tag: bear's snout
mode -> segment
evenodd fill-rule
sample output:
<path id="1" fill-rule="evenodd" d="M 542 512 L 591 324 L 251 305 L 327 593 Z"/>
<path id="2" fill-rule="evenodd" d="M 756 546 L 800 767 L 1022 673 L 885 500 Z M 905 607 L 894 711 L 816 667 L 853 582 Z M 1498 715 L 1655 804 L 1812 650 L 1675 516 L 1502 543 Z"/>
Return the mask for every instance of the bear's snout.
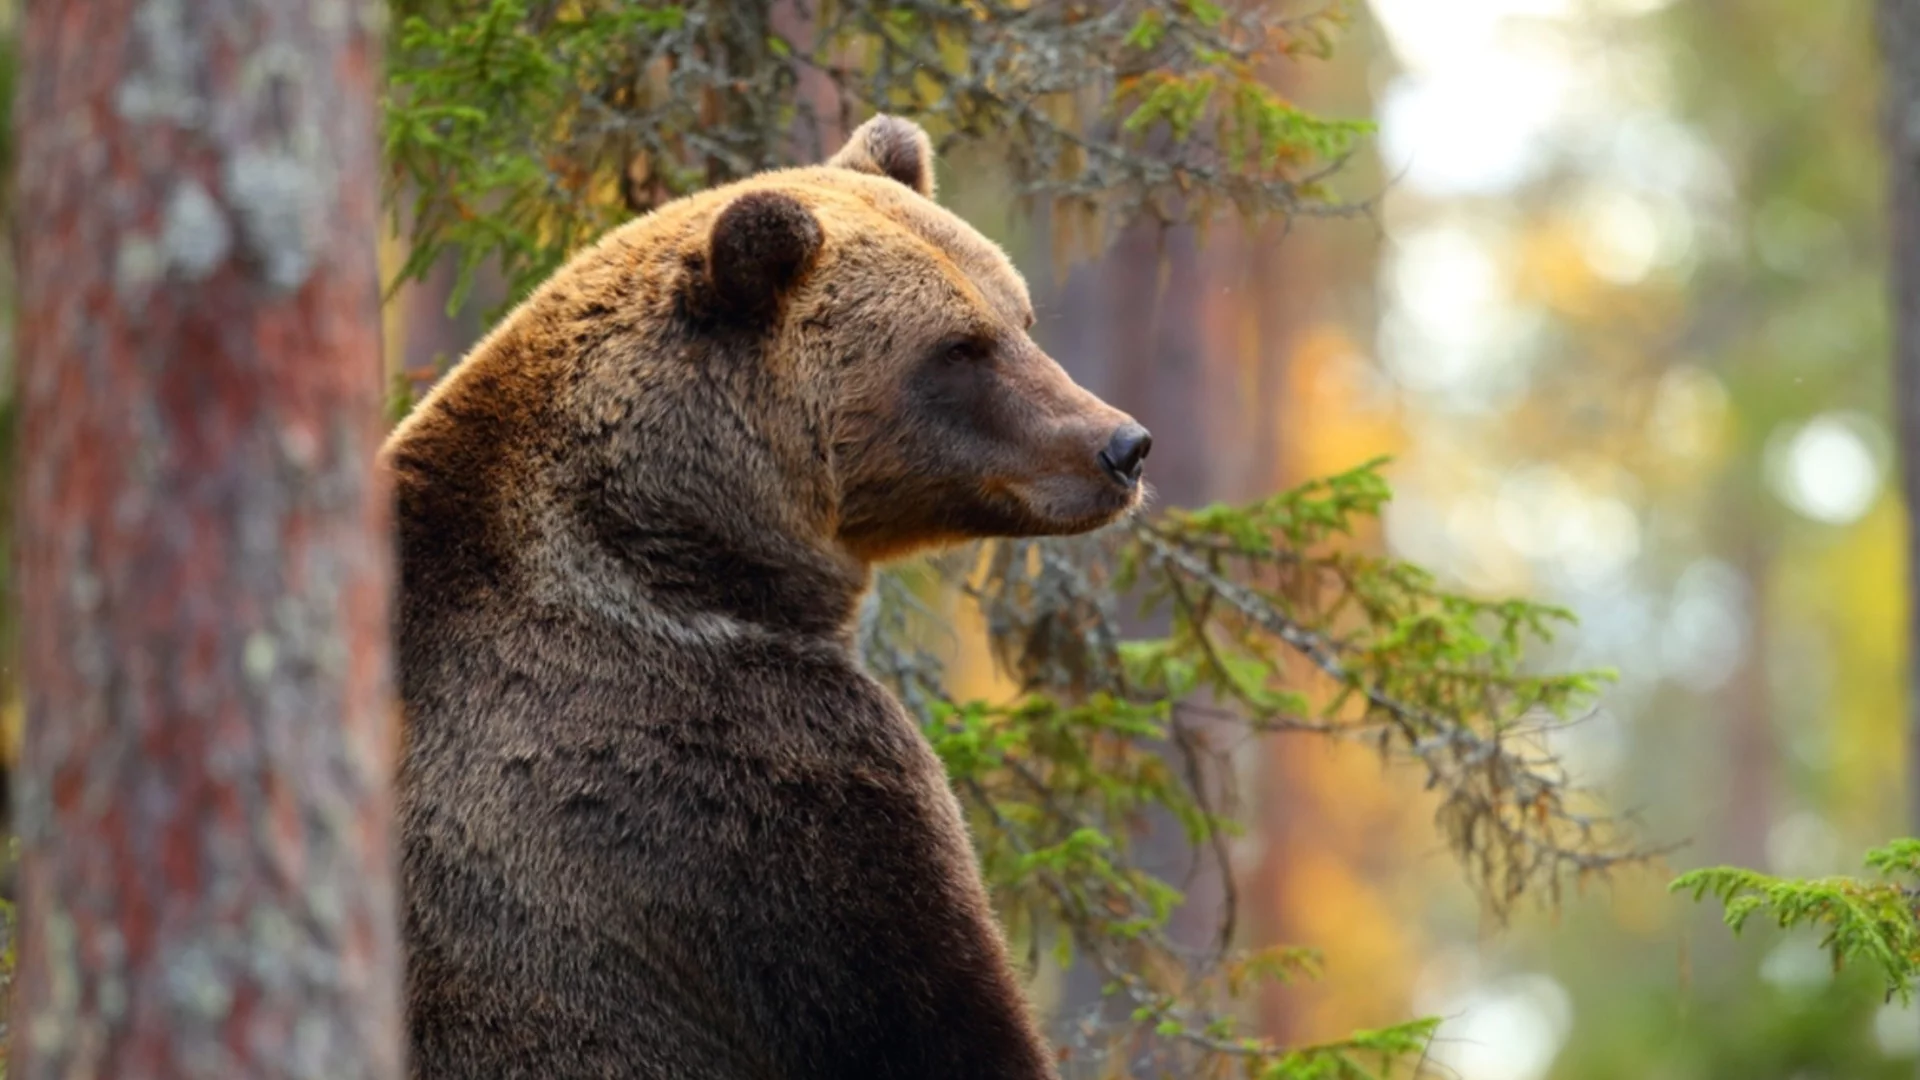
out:
<path id="1" fill-rule="evenodd" d="M 1107 445 L 1098 455 L 1100 463 L 1109 476 L 1124 487 L 1131 488 L 1138 484 L 1142 474 L 1144 463 L 1151 449 L 1152 439 L 1150 432 L 1138 423 L 1130 421 L 1120 426 L 1113 434 Z"/>

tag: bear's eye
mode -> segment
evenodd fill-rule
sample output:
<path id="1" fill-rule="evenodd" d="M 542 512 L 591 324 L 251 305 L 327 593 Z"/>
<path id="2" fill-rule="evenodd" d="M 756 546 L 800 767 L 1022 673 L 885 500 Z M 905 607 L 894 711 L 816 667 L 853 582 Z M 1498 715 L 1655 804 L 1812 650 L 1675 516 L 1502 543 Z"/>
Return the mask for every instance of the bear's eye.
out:
<path id="1" fill-rule="evenodd" d="M 989 355 L 989 346 L 976 338 L 969 337 L 952 339 L 943 343 L 935 353 L 943 362 L 959 364 L 969 364 L 981 362 Z"/>

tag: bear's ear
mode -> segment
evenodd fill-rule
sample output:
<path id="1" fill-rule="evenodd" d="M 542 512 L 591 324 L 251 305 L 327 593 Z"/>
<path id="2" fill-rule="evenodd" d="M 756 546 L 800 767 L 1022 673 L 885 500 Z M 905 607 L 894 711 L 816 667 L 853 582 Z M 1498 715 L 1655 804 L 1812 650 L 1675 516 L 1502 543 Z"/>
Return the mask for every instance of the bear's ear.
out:
<path id="1" fill-rule="evenodd" d="M 773 191 L 753 191 L 738 197 L 715 218 L 709 241 L 708 272 L 717 299 L 729 314 L 748 320 L 771 318 L 782 298 L 810 268 L 822 244 L 822 230 L 816 217 L 793 196 Z"/>
<path id="2" fill-rule="evenodd" d="M 933 148 L 930 138 L 919 125 L 907 119 L 881 114 L 870 119 L 855 130 L 844 147 L 829 160 L 828 164 L 892 179 L 929 198 L 934 194 Z"/>

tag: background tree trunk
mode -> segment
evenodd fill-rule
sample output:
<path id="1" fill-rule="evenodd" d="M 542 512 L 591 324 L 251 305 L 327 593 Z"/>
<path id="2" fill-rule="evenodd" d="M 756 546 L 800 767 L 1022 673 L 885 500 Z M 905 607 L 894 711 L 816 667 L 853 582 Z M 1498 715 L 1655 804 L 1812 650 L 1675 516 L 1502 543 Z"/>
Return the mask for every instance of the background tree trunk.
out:
<path id="1" fill-rule="evenodd" d="M 1895 407 L 1908 527 L 1909 604 L 1908 783 L 1910 830 L 1920 836 L 1920 603 L 1911 598 L 1920 598 L 1920 0 L 1880 0 L 1880 35 L 1886 69 L 1884 122 L 1891 235 L 1890 270 L 1896 395 Z"/>
<path id="2" fill-rule="evenodd" d="M 371 467 L 381 434 L 374 115 L 379 7 L 360 0 L 102 0 L 25 5 L 19 58 L 16 239 L 21 281 L 18 342 L 22 480 L 17 511 L 26 732 L 16 805 L 23 860 L 13 1078 L 398 1077 L 401 1068 L 399 979 L 389 789 L 395 749 L 387 651 L 388 494 Z"/>
<path id="3" fill-rule="evenodd" d="M 1884 135 L 1888 173 L 1888 211 L 1891 228 L 1890 274 L 1894 351 L 1895 418 L 1907 524 L 1908 609 L 1907 644 L 1907 723 L 1906 774 L 1909 835 L 1920 836 L 1920 0 L 1880 0 L 1879 33 L 1885 68 Z"/>

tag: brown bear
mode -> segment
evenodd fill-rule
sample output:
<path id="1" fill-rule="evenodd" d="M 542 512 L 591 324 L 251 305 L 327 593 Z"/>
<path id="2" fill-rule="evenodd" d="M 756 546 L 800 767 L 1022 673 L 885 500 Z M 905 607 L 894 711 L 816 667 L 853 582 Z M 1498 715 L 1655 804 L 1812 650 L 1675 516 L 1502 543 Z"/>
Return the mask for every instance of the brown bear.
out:
<path id="1" fill-rule="evenodd" d="M 639 1080 L 1035 1080 L 1055 1074 L 990 909 L 958 804 L 929 745 L 904 709 L 857 665 L 851 629 L 874 563 L 965 538 L 1077 533 L 1115 520 L 1139 504 L 1146 431 L 1078 386 L 1027 337 L 1034 318 L 1024 283 L 1000 250 L 933 200 L 933 155 L 919 126 L 883 115 L 862 126 L 827 165 L 774 171 L 670 203 L 613 231 L 554 275 L 453 369 L 393 434 L 383 454 L 397 485 L 400 568 L 398 663 L 406 732 L 399 791 L 412 1071 L 421 1080 L 632 1078 Z"/>

